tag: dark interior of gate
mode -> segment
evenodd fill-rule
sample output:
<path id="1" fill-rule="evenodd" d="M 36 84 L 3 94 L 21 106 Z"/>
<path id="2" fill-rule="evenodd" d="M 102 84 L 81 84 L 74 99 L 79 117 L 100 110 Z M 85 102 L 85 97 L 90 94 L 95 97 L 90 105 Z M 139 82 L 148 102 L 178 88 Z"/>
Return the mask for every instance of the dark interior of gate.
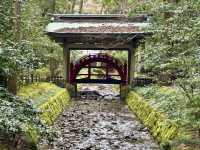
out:
<path id="1" fill-rule="evenodd" d="M 140 16 L 133 18 L 129 18 L 123 15 L 53 15 L 53 21 L 47 26 L 46 30 L 49 36 L 53 38 L 57 42 L 63 45 L 64 73 L 65 71 L 64 77 L 67 86 L 73 87 L 75 92 L 74 96 L 76 96 L 77 90 L 77 84 L 116 84 L 120 85 L 120 89 L 124 86 L 130 86 L 134 80 L 135 64 L 135 50 L 139 44 L 141 40 L 147 35 L 149 35 L 149 33 L 144 32 L 144 28 L 148 25 L 146 18 L 144 16 Z M 99 51 L 95 54 L 88 54 L 84 56 L 76 61 L 70 59 L 70 53 L 77 50 L 81 50 L 83 51 L 88 50 Z M 114 51 L 127 51 L 128 55 L 126 62 L 122 62 L 118 59 L 109 54 L 109 51 Z M 96 69 L 102 69 L 104 73 L 95 73 L 91 70 Z M 81 70 L 88 70 L 82 73 Z M 106 53 L 102 53 L 102 51 L 106 51 Z"/>

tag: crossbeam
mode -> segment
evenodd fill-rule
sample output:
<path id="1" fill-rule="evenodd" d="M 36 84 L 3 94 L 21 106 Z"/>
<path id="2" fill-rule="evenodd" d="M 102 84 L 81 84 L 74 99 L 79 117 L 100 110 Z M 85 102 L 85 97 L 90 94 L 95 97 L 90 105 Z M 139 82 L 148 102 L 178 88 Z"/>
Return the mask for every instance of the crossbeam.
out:
<path id="1" fill-rule="evenodd" d="M 122 80 L 110 79 L 76 79 L 76 83 L 87 83 L 102 84 L 121 84 L 124 82 Z"/>
<path id="2" fill-rule="evenodd" d="M 90 76 L 106 76 L 106 74 L 90 74 Z M 107 76 L 111 76 L 120 77 L 120 75 L 116 74 L 110 74 Z M 88 76 L 88 74 L 79 74 L 76 76 Z"/>

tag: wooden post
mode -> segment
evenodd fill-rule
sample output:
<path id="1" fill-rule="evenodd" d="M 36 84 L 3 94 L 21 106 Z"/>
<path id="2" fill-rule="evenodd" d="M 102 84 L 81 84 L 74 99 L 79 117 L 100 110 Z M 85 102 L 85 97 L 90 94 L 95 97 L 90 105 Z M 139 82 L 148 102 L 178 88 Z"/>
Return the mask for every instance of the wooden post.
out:
<path id="1" fill-rule="evenodd" d="M 66 88 L 69 92 L 71 96 L 71 97 L 75 97 L 76 95 L 76 91 L 77 93 L 76 89 L 76 85 L 71 85 L 70 82 L 70 50 L 67 44 L 67 41 L 64 41 L 63 57 L 64 63 L 64 76 L 65 86 Z"/>
<path id="2" fill-rule="evenodd" d="M 120 99 L 122 99 L 122 85 L 120 83 L 119 87 L 120 85 Z"/>
<path id="3" fill-rule="evenodd" d="M 132 84 L 134 80 L 135 74 L 135 52 L 133 49 L 131 52 L 131 58 L 130 71 L 130 84 Z"/>
<path id="4" fill-rule="evenodd" d="M 106 64 L 106 79 L 110 78 L 109 77 L 109 66 L 107 62 Z"/>
<path id="5" fill-rule="evenodd" d="M 128 76 L 128 84 L 130 85 L 134 82 L 135 74 L 135 67 L 136 63 L 135 56 L 135 50 L 136 52 L 135 48 L 136 49 L 138 44 L 138 40 L 134 40 L 136 41 L 132 41 L 134 42 L 130 48 L 129 51 L 128 56 L 129 54 L 128 59 L 129 57 L 128 64 L 128 69 L 129 67 Z"/>
<path id="6" fill-rule="evenodd" d="M 76 83 L 74 89 L 75 87 L 75 98 L 77 98 L 77 92 L 78 92 L 77 88 L 77 84 Z"/>
<path id="7" fill-rule="evenodd" d="M 89 64 L 88 67 L 88 79 L 91 79 L 91 64 Z"/>
<path id="8" fill-rule="evenodd" d="M 130 86 L 131 82 L 130 78 L 131 66 L 131 49 L 129 49 L 128 52 L 128 83 Z"/>
<path id="9" fill-rule="evenodd" d="M 64 79 L 67 85 L 69 83 L 69 79 L 70 67 L 70 51 L 67 45 L 67 43 L 65 40 L 64 45 L 63 53 L 64 67 Z"/>

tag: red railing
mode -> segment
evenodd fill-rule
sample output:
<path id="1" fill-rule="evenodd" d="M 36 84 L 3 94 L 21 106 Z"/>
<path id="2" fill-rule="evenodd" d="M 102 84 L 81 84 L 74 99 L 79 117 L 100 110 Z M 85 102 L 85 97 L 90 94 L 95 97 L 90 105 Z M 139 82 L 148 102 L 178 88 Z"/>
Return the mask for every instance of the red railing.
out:
<path id="1" fill-rule="evenodd" d="M 79 76 L 79 73 L 82 68 L 89 68 L 87 67 L 95 68 L 95 66 L 91 66 L 90 64 L 96 62 L 102 62 L 107 64 L 105 68 L 105 66 L 99 67 L 97 68 L 101 68 L 108 69 L 112 68 L 116 69 L 120 77 L 122 82 L 125 83 L 127 82 L 127 66 L 126 62 L 124 65 L 119 59 L 117 59 L 107 54 L 100 53 L 95 55 L 91 55 L 85 56 L 83 57 L 74 63 L 71 63 L 70 66 L 70 83 L 73 84 L 76 82 L 76 77 Z M 91 76 L 91 74 L 88 70 L 88 74 L 84 74 L 89 76 Z"/>

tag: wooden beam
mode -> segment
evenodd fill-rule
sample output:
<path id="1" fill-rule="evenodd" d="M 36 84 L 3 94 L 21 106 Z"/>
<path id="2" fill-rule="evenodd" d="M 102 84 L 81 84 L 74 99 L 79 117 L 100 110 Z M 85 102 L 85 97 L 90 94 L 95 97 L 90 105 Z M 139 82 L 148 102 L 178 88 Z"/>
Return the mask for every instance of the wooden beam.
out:
<path id="1" fill-rule="evenodd" d="M 115 39 L 121 37 L 121 39 L 124 39 L 125 37 L 129 38 L 134 37 L 131 40 L 138 38 L 141 39 L 147 36 L 151 36 L 153 34 L 150 32 L 122 32 L 123 33 L 119 32 L 104 32 L 106 33 L 102 32 L 87 32 L 79 33 L 81 32 L 69 33 L 60 33 L 52 32 L 48 32 L 47 35 L 51 36 L 49 37 L 58 38 L 82 38 L 84 39 L 86 37 L 93 37 L 99 39 L 111 38 Z"/>
<path id="2" fill-rule="evenodd" d="M 81 83 L 92 83 L 96 84 L 94 83 L 103 84 L 122 84 L 123 82 L 124 81 L 113 79 L 106 79 L 108 80 L 102 79 L 76 79 L 76 83 L 80 84 Z"/>
<path id="3" fill-rule="evenodd" d="M 126 50 L 126 51 L 130 48 L 131 44 L 117 45 L 118 44 L 108 45 L 100 43 L 97 44 L 69 44 L 70 51 L 71 50 Z"/>
<path id="4" fill-rule="evenodd" d="M 106 74 L 92 74 L 91 72 L 90 76 L 102 76 Z M 121 77 L 119 76 L 121 75 L 115 74 L 109 74 L 109 76 Z M 88 74 L 79 74 L 76 76 L 88 76 Z"/>

